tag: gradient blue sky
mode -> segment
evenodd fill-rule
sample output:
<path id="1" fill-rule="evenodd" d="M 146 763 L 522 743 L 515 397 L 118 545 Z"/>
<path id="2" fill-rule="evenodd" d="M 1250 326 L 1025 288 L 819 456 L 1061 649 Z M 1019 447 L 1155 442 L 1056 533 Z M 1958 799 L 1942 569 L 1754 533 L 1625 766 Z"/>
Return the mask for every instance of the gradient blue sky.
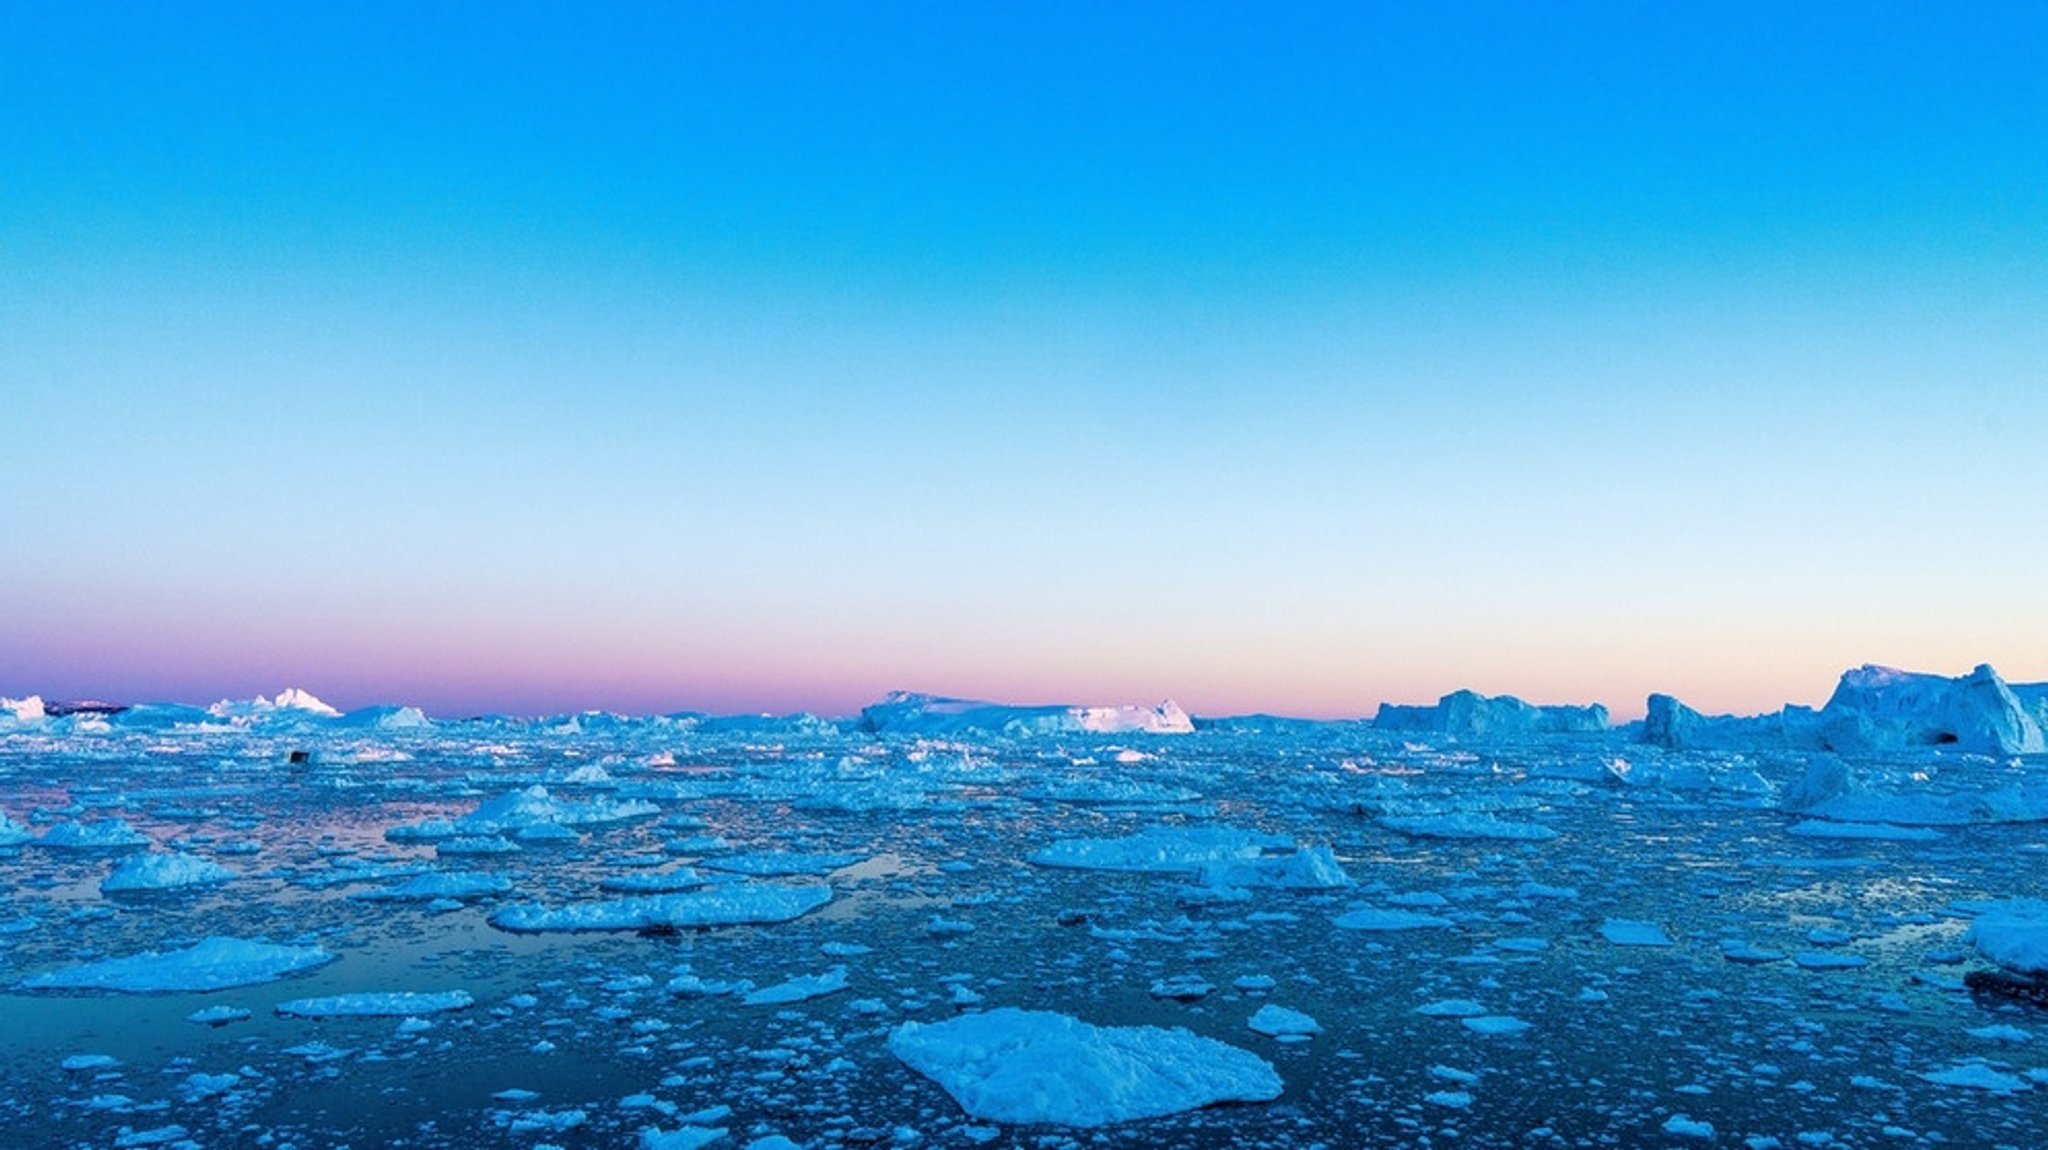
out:
<path id="1" fill-rule="evenodd" d="M 2012 4 L 774 4 L 573 4 L 113 5 L 14 1 L 0 11 L 0 693 L 207 700 L 301 684 L 343 706 L 406 700 L 436 711 L 850 710 L 895 686 L 1027 701 L 1181 701 L 1193 711 L 1353 715 L 1461 687 L 1639 711 L 1650 689 L 1741 712 L 1824 698 L 1841 668 L 1865 661 L 2048 677 L 2048 5 Z"/>

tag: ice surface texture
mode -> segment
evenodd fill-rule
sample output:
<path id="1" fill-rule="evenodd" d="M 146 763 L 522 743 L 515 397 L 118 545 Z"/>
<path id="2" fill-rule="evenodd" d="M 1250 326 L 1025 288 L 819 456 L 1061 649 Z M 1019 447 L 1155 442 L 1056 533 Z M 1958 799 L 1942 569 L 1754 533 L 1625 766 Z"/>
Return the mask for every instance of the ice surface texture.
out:
<path id="1" fill-rule="evenodd" d="M 127 957 L 89 962 L 30 977 L 19 985 L 24 989 L 70 989 L 149 993 L 209 991 L 263 983 L 330 963 L 335 956 L 316 946 L 287 946 L 215 935 L 182 950 L 143 953 Z"/>
<path id="2" fill-rule="evenodd" d="M 959 1017 L 937 1024 L 904 1023 L 891 1033 L 888 1049 L 906 1064 L 939 1083 L 971 1116 L 999 1122 L 1091 1127 L 1164 1115 L 1222 1102 L 1265 1102 L 1281 1095 L 1282 1081 L 1273 1066 L 1250 1052 L 1183 1030 L 1148 1026 L 1099 1027 L 1060 1013 L 1007 1008 Z"/>
<path id="3" fill-rule="evenodd" d="M 638 896 L 571 904 L 551 909 L 528 903 L 504 908 L 490 917 L 493 925 L 512 932 L 631 930 L 652 927 L 702 928 L 783 922 L 795 919 L 832 901 L 832 889 L 825 885 L 786 885 L 752 882 L 737 882 L 686 893 Z"/>

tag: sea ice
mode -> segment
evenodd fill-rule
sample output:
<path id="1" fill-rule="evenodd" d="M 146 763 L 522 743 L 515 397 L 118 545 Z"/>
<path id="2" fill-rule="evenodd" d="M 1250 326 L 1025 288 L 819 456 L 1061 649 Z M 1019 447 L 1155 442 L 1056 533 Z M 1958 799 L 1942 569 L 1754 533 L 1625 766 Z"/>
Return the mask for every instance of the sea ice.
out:
<path id="1" fill-rule="evenodd" d="M 1600 926 L 1600 934 L 1610 943 L 1620 946 L 1649 947 L 1672 947 L 1674 943 L 1661 927 L 1653 923 L 1635 920 L 1617 919 L 1608 919 Z"/>
<path id="2" fill-rule="evenodd" d="M 512 888 L 511 880 L 498 876 L 476 872 L 448 871 L 417 875 L 406 882 L 393 887 L 356 893 L 355 898 L 368 901 L 430 901 L 442 899 L 466 900 L 509 892 Z"/>
<path id="3" fill-rule="evenodd" d="M 1305 1036 L 1320 1033 L 1323 1027 L 1308 1014 L 1267 1003 L 1251 1016 L 1247 1024 L 1251 1030 L 1273 1037 L 1290 1036 Z"/>
<path id="4" fill-rule="evenodd" d="M 831 995 L 847 989 L 848 983 L 847 968 L 838 965 L 820 975 L 801 976 L 747 993 L 742 999 L 744 1005 L 783 1005 Z"/>
<path id="5" fill-rule="evenodd" d="M 889 1049 L 903 1062 L 937 1082 L 973 1117 L 1005 1123 L 1039 1123 L 1091 1127 L 1164 1115 L 1226 1101 L 1263 1102 L 1280 1096 L 1283 1086 L 1275 1067 L 1250 1052 L 1183 1030 L 1147 1026 L 1099 1027 L 1059 1013 L 1003 1008 L 931 1024 L 903 1023 L 890 1034 Z"/>
<path id="6" fill-rule="evenodd" d="M 127 957 L 93 961 L 30 977 L 19 984 L 23 989 L 78 989 L 141 993 L 202 992 L 269 982 L 334 961 L 334 955 L 316 946 L 287 946 L 215 935 L 180 951 L 147 952 Z"/>
<path id="7" fill-rule="evenodd" d="M 705 928 L 790 921 L 831 902 L 832 888 L 824 884 L 795 886 L 742 881 L 685 893 L 639 896 L 570 904 L 550 909 L 530 903 L 506 907 L 492 914 L 490 923 L 504 930 L 523 933 L 630 930 L 652 927 Z"/>
<path id="8" fill-rule="evenodd" d="M 1122 839 L 1060 839 L 1030 856 L 1031 863 L 1046 867 L 1143 873 L 1194 875 L 1206 866 L 1222 862 L 1256 862 L 1269 850 L 1291 850 L 1294 842 L 1284 837 L 1219 826 L 1151 827 Z"/>
<path id="9" fill-rule="evenodd" d="M 1380 821 L 1389 828 L 1414 837 L 1450 839 L 1490 839 L 1533 842 L 1555 840 L 1559 833 L 1551 828 L 1533 824 L 1512 822 L 1489 815 L 1473 813 L 1446 813 L 1448 814 L 1386 817 Z"/>
<path id="10" fill-rule="evenodd" d="M 1355 930 L 1381 932 L 1448 927 L 1454 924 L 1449 919 L 1434 915 L 1412 911 L 1365 908 L 1351 911 L 1337 917 L 1334 922 L 1337 927 Z"/>
<path id="11" fill-rule="evenodd" d="M 219 885 L 239 877 L 234 871 L 218 864 L 192 855 L 151 853 L 123 859 L 100 885 L 102 894 L 170 890 L 186 887 Z"/>
<path id="12" fill-rule="evenodd" d="M 443 992 L 367 992 L 291 1000 L 279 1004 L 274 1008 L 280 1016 L 314 1019 L 345 1017 L 409 1017 L 466 1009 L 474 1004 L 474 998 L 464 990 Z"/>
<path id="13" fill-rule="evenodd" d="M 2015 972 L 2034 975 L 2048 975 L 2048 900 L 2018 899 L 1988 904 L 1972 925 L 1967 936 L 1985 958 Z"/>
<path id="14" fill-rule="evenodd" d="M 150 840 L 124 820 L 112 819 L 84 822 L 63 822 L 52 826 L 35 842 L 42 847 L 81 851 L 126 850 L 149 845 Z"/>

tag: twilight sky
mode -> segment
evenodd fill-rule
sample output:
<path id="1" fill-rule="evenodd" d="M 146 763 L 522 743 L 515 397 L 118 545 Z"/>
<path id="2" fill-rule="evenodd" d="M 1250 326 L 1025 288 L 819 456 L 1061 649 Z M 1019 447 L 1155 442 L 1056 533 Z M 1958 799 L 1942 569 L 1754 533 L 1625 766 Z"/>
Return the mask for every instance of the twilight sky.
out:
<path id="1" fill-rule="evenodd" d="M 849 711 L 897 686 L 1020 701 L 1181 702 L 1192 711 L 1354 715 L 1464 687 L 1639 712 L 1651 689 L 1718 711 L 1822 701 L 1842 668 L 1869 660 L 1955 674 L 1988 660 L 2013 680 L 2048 680 L 2048 14 L 2040 3 L 1394 4 L 833 3 L 569 4 L 128 5 L 24 0 L 0 7 L 0 693 L 205 701 L 302 685 L 342 707 L 398 700 L 441 714 L 578 708 Z"/>

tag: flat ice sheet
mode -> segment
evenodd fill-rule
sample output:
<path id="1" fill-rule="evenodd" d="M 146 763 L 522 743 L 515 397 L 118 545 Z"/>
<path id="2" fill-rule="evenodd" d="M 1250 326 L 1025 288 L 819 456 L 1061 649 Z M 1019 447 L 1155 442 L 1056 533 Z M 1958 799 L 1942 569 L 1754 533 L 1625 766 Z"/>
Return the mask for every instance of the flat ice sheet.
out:
<path id="1" fill-rule="evenodd" d="M 146 993 L 203 992 L 264 983 L 332 962 L 336 956 L 317 946 L 287 946 L 215 935 L 182 950 L 140 953 L 132 956 L 88 962 L 30 977 L 19 984 L 24 990 L 67 989 Z"/>
<path id="2" fill-rule="evenodd" d="M 1148 1026 L 1098 1027 L 1061 1013 L 1005 1008 L 929 1024 L 906 1022 L 890 1034 L 889 1048 L 900 1060 L 940 1084 L 971 1116 L 992 1121 L 1091 1127 L 1160 1116 L 1223 1102 L 1265 1102 L 1279 1096 L 1284 1086 L 1275 1067 L 1248 1051 L 1182 1030 Z"/>

